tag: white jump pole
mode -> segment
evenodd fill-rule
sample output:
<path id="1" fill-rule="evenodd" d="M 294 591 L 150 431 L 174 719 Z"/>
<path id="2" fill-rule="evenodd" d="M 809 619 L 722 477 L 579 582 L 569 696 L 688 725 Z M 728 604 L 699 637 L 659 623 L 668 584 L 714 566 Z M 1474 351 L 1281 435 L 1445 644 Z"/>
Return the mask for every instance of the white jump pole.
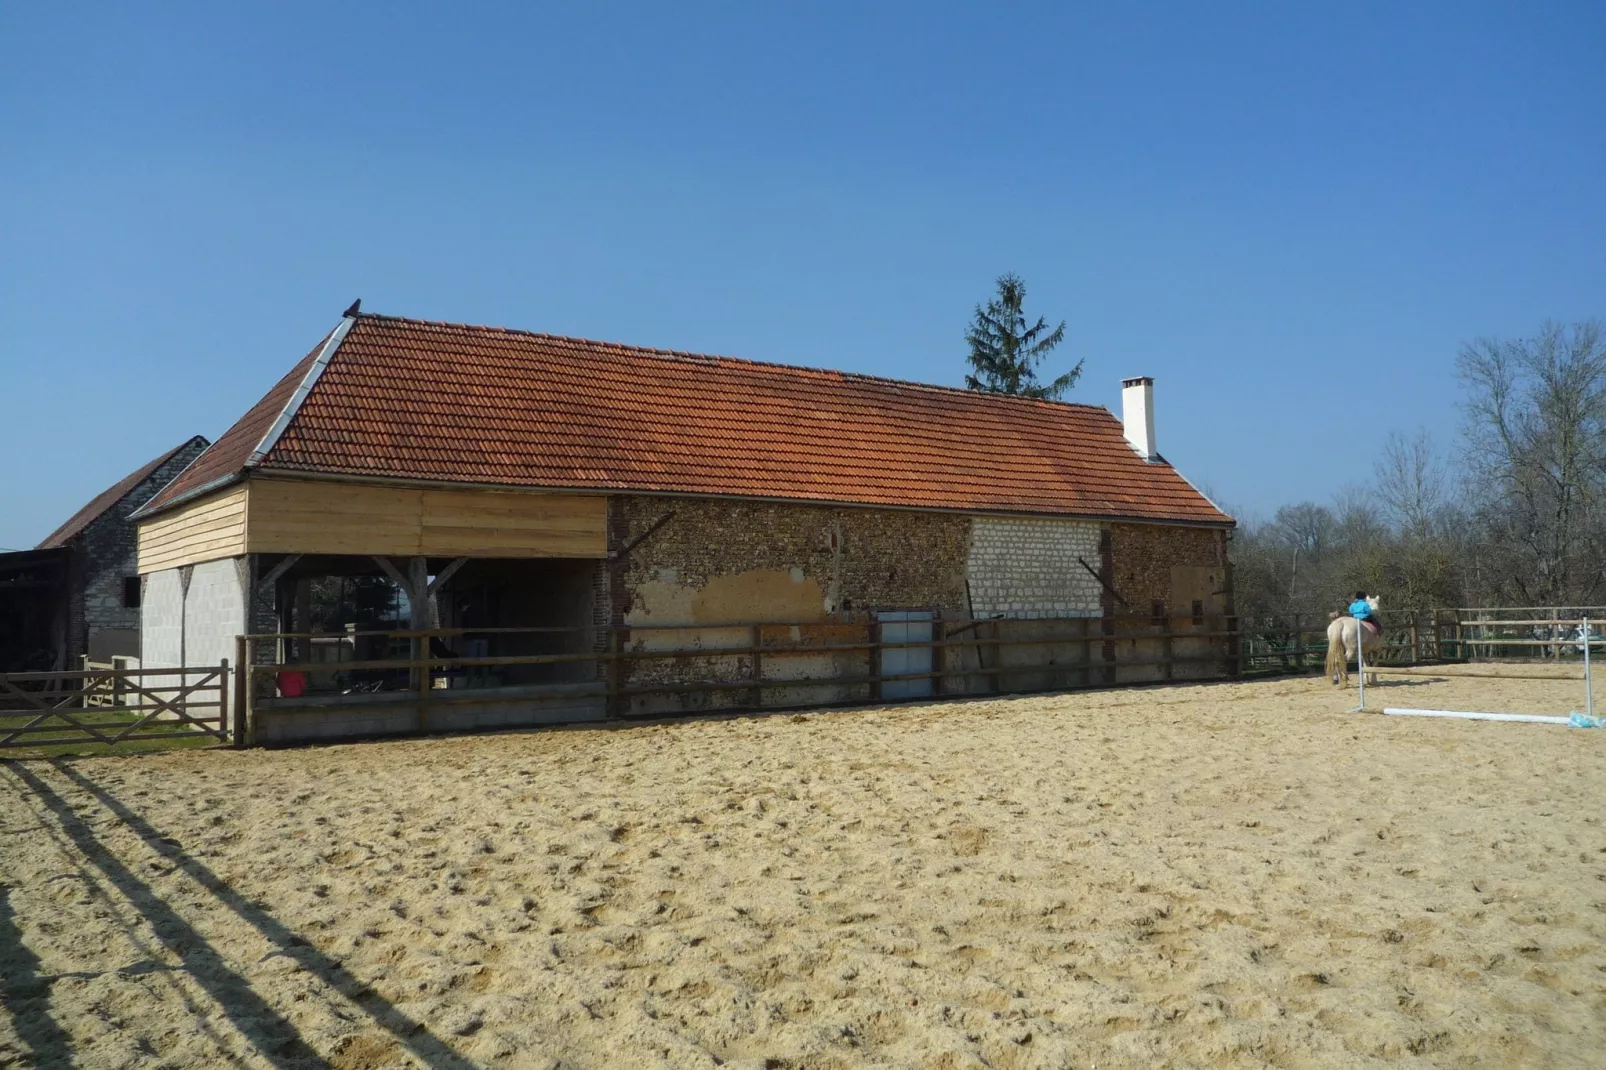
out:
<path id="1" fill-rule="evenodd" d="M 1356 617 L 1356 631 L 1359 701 L 1358 706 L 1351 712 L 1364 712 L 1366 707 L 1365 698 L 1365 688 L 1364 639 L 1365 631 L 1363 622 Z"/>
<path id="2" fill-rule="evenodd" d="M 1593 696 L 1591 672 L 1591 659 L 1592 629 L 1589 619 L 1586 614 L 1583 618 L 1584 644 L 1584 662 L 1586 694 L 1586 715 L 1593 719 Z"/>
<path id="3" fill-rule="evenodd" d="M 1388 715 L 1399 716 L 1434 717 L 1476 720 L 1559 724 L 1566 725 L 1571 721 L 1568 717 L 1516 714 L 1488 713 L 1404 708 L 1385 708 L 1383 712 Z"/>

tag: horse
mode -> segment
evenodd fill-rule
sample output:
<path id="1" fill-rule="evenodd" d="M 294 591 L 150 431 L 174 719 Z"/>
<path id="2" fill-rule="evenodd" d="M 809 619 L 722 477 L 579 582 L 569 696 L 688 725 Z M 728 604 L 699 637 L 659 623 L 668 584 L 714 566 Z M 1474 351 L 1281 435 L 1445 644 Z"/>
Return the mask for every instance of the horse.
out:
<path id="1" fill-rule="evenodd" d="M 1349 664 L 1355 662 L 1358 632 L 1362 637 L 1361 642 L 1362 657 L 1382 650 L 1383 643 L 1381 632 L 1366 628 L 1360 628 L 1359 623 L 1354 617 L 1333 613 L 1327 630 L 1328 646 L 1325 669 L 1334 686 L 1347 686 Z M 1367 682 L 1375 684 L 1377 680 L 1376 672 L 1367 672 Z M 1375 612 L 1378 606 L 1378 598 L 1373 597 L 1366 599 Z"/>

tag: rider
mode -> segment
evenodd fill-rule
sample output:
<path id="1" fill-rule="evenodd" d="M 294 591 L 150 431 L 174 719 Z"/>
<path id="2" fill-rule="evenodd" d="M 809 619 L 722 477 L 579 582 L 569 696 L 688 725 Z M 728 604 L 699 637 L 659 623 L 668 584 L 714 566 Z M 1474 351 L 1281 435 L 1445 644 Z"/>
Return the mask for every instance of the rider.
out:
<path id="1" fill-rule="evenodd" d="M 1381 621 L 1364 591 L 1356 591 L 1354 600 L 1348 608 L 1348 614 L 1357 620 L 1368 623 L 1381 635 Z"/>

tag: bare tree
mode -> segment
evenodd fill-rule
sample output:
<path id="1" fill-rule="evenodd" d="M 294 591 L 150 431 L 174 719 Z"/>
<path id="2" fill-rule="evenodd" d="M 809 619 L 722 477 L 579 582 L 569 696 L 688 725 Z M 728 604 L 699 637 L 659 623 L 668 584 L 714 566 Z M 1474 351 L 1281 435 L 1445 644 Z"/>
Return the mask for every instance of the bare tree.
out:
<path id="1" fill-rule="evenodd" d="M 1598 322 L 1588 321 L 1570 329 L 1548 323 L 1534 339 L 1481 340 L 1462 348 L 1458 368 L 1466 392 L 1466 435 L 1475 507 L 1497 553 L 1506 560 L 1496 568 L 1507 589 L 1501 593 L 1535 604 L 1585 603 L 1602 591 L 1602 522 L 1606 504 L 1606 349 Z"/>
<path id="2" fill-rule="evenodd" d="M 1410 438 L 1397 431 L 1391 432 L 1385 442 L 1383 455 L 1375 466 L 1377 495 L 1393 524 L 1401 531 L 1419 537 L 1428 537 L 1446 505 L 1446 477 L 1431 438 L 1425 430 L 1420 430 Z"/>

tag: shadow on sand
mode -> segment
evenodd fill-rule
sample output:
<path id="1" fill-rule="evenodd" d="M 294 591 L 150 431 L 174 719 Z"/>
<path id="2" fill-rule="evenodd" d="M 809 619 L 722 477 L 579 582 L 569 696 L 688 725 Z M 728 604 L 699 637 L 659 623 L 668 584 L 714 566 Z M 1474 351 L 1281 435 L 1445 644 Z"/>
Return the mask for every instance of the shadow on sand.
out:
<path id="1" fill-rule="evenodd" d="M 91 829 L 52 787 L 19 762 L 7 765 L 55 816 L 62 830 L 83 855 L 146 918 L 156 936 L 212 998 L 261 1055 L 279 1067 L 316 1068 L 330 1065 L 307 1044 L 295 1026 L 261 997 L 196 930 L 97 839 Z M 290 958 L 342 994 L 414 1056 L 432 1068 L 456 1068 L 474 1065 L 301 936 L 223 881 L 204 864 L 186 854 L 175 839 L 165 837 L 105 789 L 67 763 L 56 760 L 51 767 L 94 798 L 147 844 L 275 946 L 275 953 Z"/>

